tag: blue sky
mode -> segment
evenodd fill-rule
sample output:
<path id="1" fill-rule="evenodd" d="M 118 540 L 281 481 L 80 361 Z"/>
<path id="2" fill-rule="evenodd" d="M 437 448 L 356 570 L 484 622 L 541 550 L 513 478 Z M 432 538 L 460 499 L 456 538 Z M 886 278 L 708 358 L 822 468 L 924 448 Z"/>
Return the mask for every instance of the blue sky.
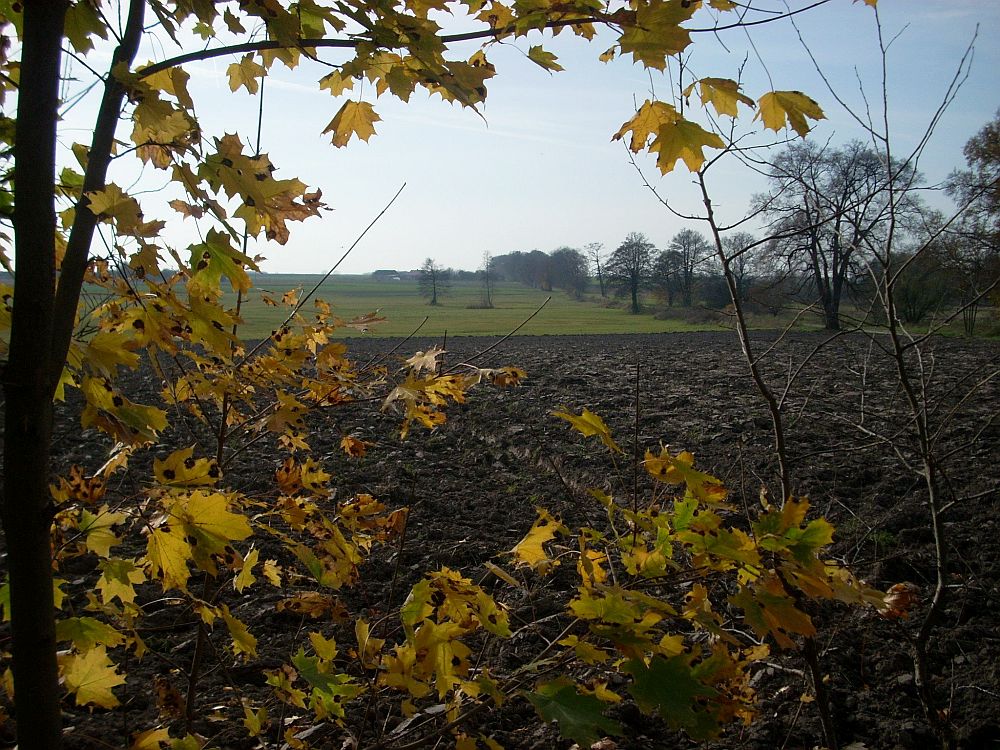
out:
<path id="1" fill-rule="evenodd" d="M 415 268 L 428 256 L 445 266 L 476 269 L 484 254 L 602 243 L 609 252 L 631 231 L 643 232 L 661 249 L 686 223 L 670 215 L 643 185 L 622 144 L 610 138 L 652 90 L 667 99 L 669 78 L 648 74 L 627 58 L 604 64 L 596 60 L 608 43 L 587 44 L 564 33 L 543 43 L 567 70 L 551 75 L 527 60 L 524 54 L 540 37 L 488 49 L 487 55 L 497 68 L 481 118 L 474 112 L 417 94 L 408 105 L 364 91 L 383 119 L 369 143 L 352 140 L 347 148 L 335 149 L 321 132 L 343 102 L 315 86 L 324 69 L 310 64 L 291 72 L 276 66 L 264 92 L 263 147 L 284 177 L 297 176 L 313 188 L 320 187 L 331 212 L 293 227 L 288 245 L 261 242 L 253 250 L 268 257 L 262 269 L 273 272 L 326 272 L 404 182 L 407 189 L 339 269 L 351 274 L 379 268 Z M 994 36 L 1000 25 L 1000 3 L 992 0 L 951 0 L 947 3 L 880 0 L 883 37 L 893 40 L 889 53 L 889 119 L 896 150 L 902 153 L 920 139 L 978 25 L 981 29 L 968 79 L 940 124 L 921 167 L 929 182 L 939 181 L 962 162 L 962 146 L 1000 107 L 1000 50 Z M 733 77 L 747 54 L 744 90 L 755 98 L 771 87 L 803 90 L 819 102 L 829 117 L 809 137 L 840 143 L 865 135 L 830 94 L 809 61 L 790 23 L 784 21 L 756 28 L 751 34 L 755 53 L 743 31 L 730 31 L 719 40 L 708 34 L 696 35 L 690 66 L 697 76 Z M 863 111 L 859 79 L 873 108 L 880 108 L 881 68 L 872 10 L 849 0 L 837 0 L 798 16 L 798 26 L 832 85 L 847 102 Z M 190 66 L 193 92 L 205 133 L 237 132 L 249 143 L 256 130 L 257 99 L 229 92 L 225 58 Z M 731 158 L 709 173 L 714 200 L 724 217 L 735 222 L 764 182 Z M 646 177 L 680 210 L 697 210 L 698 193 L 684 169 L 661 178 L 648 156 L 636 157 Z M 198 239 L 192 220 L 173 219 L 161 205 L 168 196 L 154 193 L 146 206 L 147 217 L 171 218 L 167 236 L 178 247 Z M 166 181 L 151 169 L 140 175 L 123 159 L 109 178 L 137 190 L 157 190 Z M 82 139 L 97 98 L 92 96 L 68 116 L 65 143 Z M 740 120 L 743 131 L 761 131 L 748 109 Z M 477 48 L 470 43 L 459 54 L 469 56 Z"/>

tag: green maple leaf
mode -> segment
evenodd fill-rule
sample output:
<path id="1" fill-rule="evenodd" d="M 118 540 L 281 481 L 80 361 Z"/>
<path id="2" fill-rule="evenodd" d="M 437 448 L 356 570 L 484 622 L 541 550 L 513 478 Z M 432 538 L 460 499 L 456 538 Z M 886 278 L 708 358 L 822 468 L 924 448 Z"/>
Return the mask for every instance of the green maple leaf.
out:
<path id="1" fill-rule="evenodd" d="M 109 625 L 90 617 L 72 617 L 56 622 L 56 636 L 58 641 L 72 641 L 74 646 L 81 651 L 87 651 L 97 645 L 101 645 L 113 647 L 122 644 L 125 640 L 122 634 Z"/>
<path id="2" fill-rule="evenodd" d="M 695 676 L 691 663 L 693 659 L 693 654 L 682 654 L 668 658 L 653 656 L 648 665 L 641 659 L 628 660 L 622 668 L 634 678 L 629 690 L 640 709 L 647 713 L 655 712 L 674 729 L 683 729 L 695 739 L 704 739 L 718 734 L 719 728 L 711 698 L 718 693 L 715 689 L 700 682 Z"/>
<path id="3" fill-rule="evenodd" d="M 414 626 L 432 614 L 434 609 L 430 602 L 432 593 L 430 581 L 424 577 L 413 586 L 410 593 L 399 611 L 399 617 L 408 638 L 413 639 Z"/>
<path id="4" fill-rule="evenodd" d="M 817 102 L 801 92 L 797 91 L 772 91 L 762 96 L 758 101 L 759 109 L 757 117 L 761 119 L 765 127 L 777 132 L 785 127 L 787 119 L 788 126 L 795 130 L 803 138 L 811 129 L 806 119 L 820 120 L 826 117 Z"/>
<path id="5" fill-rule="evenodd" d="M 690 32 L 679 25 L 683 22 L 690 19 L 697 7 L 698 3 L 666 3 L 649 0 L 638 0 L 634 21 L 627 24 L 619 42 L 621 53 L 631 53 L 635 62 L 641 62 L 644 66 L 663 71 L 666 68 L 666 57 L 680 54 L 691 42 Z"/>
<path id="6" fill-rule="evenodd" d="M 256 270 L 256 266 L 250 258 L 232 246 L 229 235 L 221 231 L 213 229 L 208 232 L 205 242 L 190 246 L 191 256 L 192 280 L 213 289 L 217 289 L 223 275 L 229 280 L 234 289 L 246 292 L 253 286 L 245 269 L 249 267 Z"/>
<path id="7" fill-rule="evenodd" d="M 246 29 L 243 26 L 238 16 L 234 15 L 231 10 L 227 8 L 224 12 L 223 17 L 227 27 L 232 34 L 242 34 L 246 33 Z"/>
<path id="8" fill-rule="evenodd" d="M 301 646 L 297 653 L 292 656 L 292 663 L 298 671 L 299 675 L 313 688 L 329 695 L 347 695 L 353 697 L 364 690 L 353 682 L 349 675 L 332 672 L 332 663 L 317 656 L 307 656 Z"/>
<path id="9" fill-rule="evenodd" d="M 791 498 L 780 508 L 769 507 L 768 512 L 759 517 L 753 524 L 754 533 L 761 548 L 774 552 L 789 551 L 797 562 L 807 566 L 816 561 L 821 548 L 831 543 L 833 538 L 833 526 L 823 518 L 813 520 L 803 527 L 803 523 L 810 504 L 806 498 L 797 500 Z"/>
<path id="10" fill-rule="evenodd" d="M 603 715 L 604 704 L 596 697 L 579 693 L 572 682 L 566 678 L 561 678 L 538 685 L 535 691 L 525 694 L 543 720 L 558 722 L 560 734 L 575 741 L 582 747 L 589 747 L 603 736 L 610 735 L 622 735 L 623 729 L 619 723 Z"/>
<path id="11" fill-rule="evenodd" d="M 582 589 L 579 597 L 571 602 L 570 609 L 576 617 L 587 620 L 597 620 L 608 623 L 626 624 L 641 620 L 643 612 L 636 602 L 626 599 L 620 590 L 608 589 L 595 596 L 590 590 Z"/>

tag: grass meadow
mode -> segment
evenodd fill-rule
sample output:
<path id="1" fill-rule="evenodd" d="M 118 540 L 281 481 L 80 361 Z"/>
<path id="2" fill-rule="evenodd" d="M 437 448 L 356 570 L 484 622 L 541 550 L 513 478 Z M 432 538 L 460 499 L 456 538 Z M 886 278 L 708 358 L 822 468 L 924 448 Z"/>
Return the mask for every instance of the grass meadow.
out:
<path id="1" fill-rule="evenodd" d="M 478 281 L 453 281 L 449 292 L 440 298 L 438 305 L 432 306 L 421 296 L 416 279 L 384 280 L 358 275 L 333 275 L 324 282 L 315 295 L 331 304 L 335 314 L 346 320 L 378 310 L 388 320 L 374 326 L 365 334 L 353 329 L 343 329 L 344 335 L 406 336 L 418 328 L 420 337 L 437 337 L 462 335 L 504 335 L 520 325 L 550 297 L 545 307 L 517 332 L 525 335 L 560 334 L 647 333 L 719 328 L 716 324 L 690 323 L 678 320 L 656 320 L 651 314 L 631 315 L 625 305 L 607 307 L 595 295 L 586 301 L 575 301 L 562 291 L 544 292 L 513 282 L 499 282 L 494 286 L 493 309 L 481 309 L 482 290 Z M 304 295 L 319 281 L 320 275 L 267 274 L 255 276 L 255 286 L 242 306 L 242 338 L 249 339 L 264 337 L 280 324 L 288 312 L 288 308 L 268 306 L 261 301 L 262 290 L 278 300 L 288 290 L 297 289 Z M 310 300 L 301 312 L 309 316 L 315 309 Z M 226 304 L 235 305 L 235 296 L 231 295 Z"/>

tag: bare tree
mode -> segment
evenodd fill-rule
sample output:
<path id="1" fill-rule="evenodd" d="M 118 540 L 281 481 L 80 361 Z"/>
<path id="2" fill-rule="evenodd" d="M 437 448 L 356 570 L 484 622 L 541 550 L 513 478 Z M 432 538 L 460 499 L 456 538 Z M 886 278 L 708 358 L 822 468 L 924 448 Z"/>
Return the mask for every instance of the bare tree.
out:
<path id="1" fill-rule="evenodd" d="M 697 267 L 712 255 L 712 249 L 705 237 L 699 232 L 689 229 L 684 229 L 674 235 L 669 246 L 669 251 L 676 253 L 678 265 L 678 276 L 682 305 L 686 307 L 691 307 L 693 300 L 694 279 Z"/>
<path id="2" fill-rule="evenodd" d="M 494 275 L 493 260 L 490 253 L 487 250 L 483 255 L 483 260 L 479 272 L 482 288 L 482 295 L 481 306 L 490 309 L 494 308 L 493 296 L 495 281 Z"/>
<path id="3" fill-rule="evenodd" d="M 996 287 L 1000 272 L 1000 110 L 995 117 L 967 142 L 964 148 L 967 169 L 955 171 L 949 178 L 947 190 L 959 205 L 961 214 L 948 233 L 954 237 L 949 243 L 951 264 L 956 274 L 960 287 L 964 329 L 969 336 L 975 332 L 978 309 L 988 290 Z"/>
<path id="4" fill-rule="evenodd" d="M 598 281 L 601 297 L 603 298 L 607 297 L 603 264 L 606 260 L 602 252 L 603 248 L 603 244 L 598 242 L 594 242 L 586 245 L 584 249 L 585 256 L 589 263 L 593 273 Z"/>
<path id="5" fill-rule="evenodd" d="M 651 275 L 655 246 L 641 233 L 634 232 L 629 234 L 608 259 L 605 270 L 609 283 L 618 288 L 620 292 L 631 295 L 631 313 L 638 314 L 641 310 L 640 291 L 647 286 Z"/>
<path id="6" fill-rule="evenodd" d="M 737 292 L 741 300 L 747 301 L 754 274 L 753 259 L 753 253 L 758 244 L 754 235 L 746 232 L 735 232 L 724 236 L 722 241 L 724 251 L 729 260 L 729 265 L 736 283 Z"/>
<path id="7" fill-rule="evenodd" d="M 762 215 L 770 219 L 770 251 L 784 260 L 790 270 L 812 284 L 826 325 L 829 330 L 841 330 L 841 304 L 851 280 L 860 275 L 865 263 L 872 258 L 871 246 L 879 244 L 886 231 L 889 217 L 888 185 L 891 177 L 900 187 L 913 178 L 911 174 L 904 177 L 887 168 L 884 159 L 870 147 L 857 140 L 839 149 L 804 142 L 791 145 L 775 158 L 769 168 L 770 192 L 755 198 Z M 902 212 L 906 203 L 899 203 L 898 207 Z"/>
<path id="8" fill-rule="evenodd" d="M 676 298 L 680 290 L 681 282 L 681 258 L 680 253 L 672 249 L 668 249 L 659 253 L 653 265 L 651 283 L 658 296 L 665 301 L 669 307 L 673 307 Z"/>
<path id="9" fill-rule="evenodd" d="M 424 262 L 420 270 L 419 286 L 420 294 L 429 300 L 428 305 L 439 305 L 438 297 L 447 293 L 450 289 L 450 273 L 447 269 L 437 264 L 433 259 L 428 257 Z"/>

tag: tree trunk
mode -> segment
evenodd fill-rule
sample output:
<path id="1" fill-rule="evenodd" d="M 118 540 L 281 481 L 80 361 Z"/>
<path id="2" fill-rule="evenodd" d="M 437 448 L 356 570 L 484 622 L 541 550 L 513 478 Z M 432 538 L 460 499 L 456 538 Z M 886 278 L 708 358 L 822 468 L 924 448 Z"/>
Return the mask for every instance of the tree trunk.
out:
<path id="1" fill-rule="evenodd" d="M 832 299 L 823 299 L 824 320 L 826 329 L 833 331 L 839 331 L 841 328 L 839 317 L 839 308 Z"/>
<path id="2" fill-rule="evenodd" d="M 48 484 L 49 455 L 53 413 L 49 355 L 52 338 L 55 285 L 55 240 L 56 220 L 53 194 L 61 46 L 67 2 L 56 0 L 37 0 L 25 3 L 21 70 L 15 138 L 15 198 L 14 217 L 16 278 L 9 359 L 4 375 L 5 408 L 3 524 L 7 547 L 11 593 L 13 663 L 18 746 L 23 750 L 49 750 L 60 747 L 62 735 L 56 646 L 50 530 L 52 511 Z"/>

